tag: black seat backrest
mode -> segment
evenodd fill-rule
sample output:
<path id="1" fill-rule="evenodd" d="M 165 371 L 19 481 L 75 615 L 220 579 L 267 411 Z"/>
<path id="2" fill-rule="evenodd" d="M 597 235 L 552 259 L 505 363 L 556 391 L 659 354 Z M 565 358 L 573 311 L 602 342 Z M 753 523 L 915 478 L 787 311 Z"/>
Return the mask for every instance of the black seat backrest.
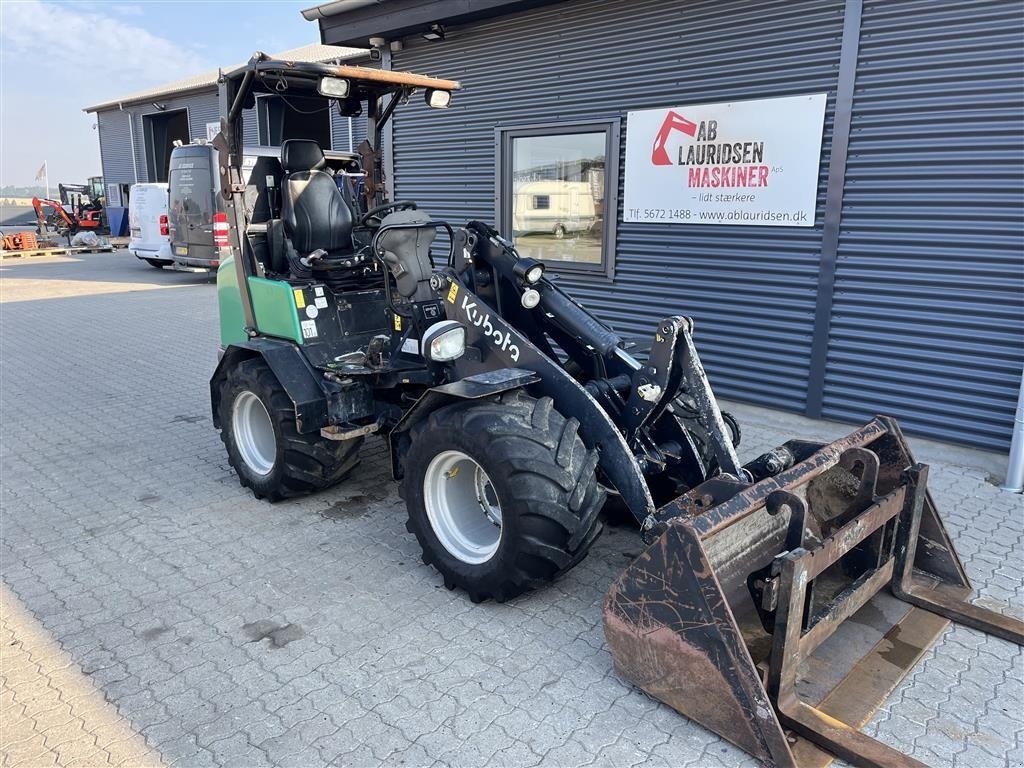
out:
<path id="1" fill-rule="evenodd" d="M 282 198 L 281 215 L 286 232 L 294 247 L 302 256 L 318 249 L 327 250 L 329 257 L 352 253 L 353 212 L 345 201 L 332 176 L 323 170 L 325 163 L 323 152 L 315 140 L 291 139 L 283 143 L 281 149 L 281 164 L 285 173 L 282 184 Z"/>

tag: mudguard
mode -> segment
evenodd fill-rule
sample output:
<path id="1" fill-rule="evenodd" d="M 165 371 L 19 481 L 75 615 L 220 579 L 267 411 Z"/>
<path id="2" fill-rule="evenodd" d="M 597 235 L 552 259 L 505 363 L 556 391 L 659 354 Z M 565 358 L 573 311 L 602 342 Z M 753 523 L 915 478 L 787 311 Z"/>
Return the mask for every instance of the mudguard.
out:
<path id="1" fill-rule="evenodd" d="M 393 479 L 398 480 L 404 476 L 401 459 L 409 430 L 439 408 L 461 400 L 476 400 L 523 388 L 541 380 L 531 371 L 514 368 L 505 368 L 469 376 L 450 383 L 428 389 L 406 413 L 388 435 Z"/>
<path id="2" fill-rule="evenodd" d="M 210 381 L 210 388 L 212 415 L 215 427 L 221 429 L 220 408 L 220 395 L 221 385 L 229 370 L 244 360 L 259 357 L 263 359 L 286 391 L 295 408 L 296 428 L 299 433 L 308 433 L 317 431 L 328 424 L 328 400 L 320 377 L 294 343 L 271 338 L 261 337 L 230 345 L 226 348 Z"/>

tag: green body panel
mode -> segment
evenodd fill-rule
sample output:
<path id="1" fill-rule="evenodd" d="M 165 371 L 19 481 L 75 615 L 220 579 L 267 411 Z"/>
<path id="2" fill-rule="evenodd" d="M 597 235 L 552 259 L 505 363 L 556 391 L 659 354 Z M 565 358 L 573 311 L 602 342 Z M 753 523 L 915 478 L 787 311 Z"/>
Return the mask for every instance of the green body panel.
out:
<path id="1" fill-rule="evenodd" d="M 245 322 L 238 285 L 236 270 L 233 256 L 220 263 L 217 272 L 217 290 L 221 345 L 225 346 L 246 341 Z"/>
<path id="2" fill-rule="evenodd" d="M 274 336 L 291 340 L 300 345 L 303 343 L 299 318 L 292 291 L 292 286 L 287 282 L 256 277 L 249 277 L 249 286 L 257 327 L 261 335 Z"/>
<path id="3" fill-rule="evenodd" d="M 260 334 L 288 339 L 299 345 L 303 344 L 297 309 L 292 292 L 292 286 L 285 282 L 257 277 L 249 277 L 249 286 L 256 323 Z M 244 317 L 233 256 L 219 265 L 217 276 L 221 345 L 227 345 L 247 340 Z"/>

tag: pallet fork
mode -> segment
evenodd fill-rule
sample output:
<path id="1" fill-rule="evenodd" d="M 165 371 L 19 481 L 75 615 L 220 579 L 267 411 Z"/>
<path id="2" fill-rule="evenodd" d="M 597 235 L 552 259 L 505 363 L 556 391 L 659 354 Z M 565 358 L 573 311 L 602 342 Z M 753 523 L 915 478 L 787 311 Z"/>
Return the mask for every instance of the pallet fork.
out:
<path id="1" fill-rule="evenodd" d="M 860 766 L 922 766 L 920 762 L 858 731 L 952 620 L 1024 646 L 1024 623 L 966 602 L 971 587 L 926 487 L 928 467 L 915 462 L 895 420 L 880 417 L 828 446 L 794 440 L 775 450 L 796 460 L 788 470 L 752 484 L 723 474 L 711 479 L 661 509 L 646 536 L 651 545 L 613 583 L 604 602 L 604 627 L 618 673 L 623 677 L 771 766 L 825 766 L 836 756 Z"/>

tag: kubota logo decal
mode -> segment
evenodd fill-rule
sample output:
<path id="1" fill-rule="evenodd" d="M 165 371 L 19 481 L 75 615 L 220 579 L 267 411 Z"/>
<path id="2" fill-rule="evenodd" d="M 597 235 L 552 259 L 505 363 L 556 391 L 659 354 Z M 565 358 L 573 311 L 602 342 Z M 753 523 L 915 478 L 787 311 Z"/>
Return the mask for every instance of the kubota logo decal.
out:
<path id="1" fill-rule="evenodd" d="M 511 332 L 495 328 L 488 313 L 478 312 L 476 303 L 471 301 L 468 295 L 464 295 L 461 307 L 472 324 L 481 329 L 484 335 L 493 341 L 496 346 L 509 355 L 513 362 L 518 362 L 520 355 L 520 351 L 517 345 L 511 343 Z"/>

